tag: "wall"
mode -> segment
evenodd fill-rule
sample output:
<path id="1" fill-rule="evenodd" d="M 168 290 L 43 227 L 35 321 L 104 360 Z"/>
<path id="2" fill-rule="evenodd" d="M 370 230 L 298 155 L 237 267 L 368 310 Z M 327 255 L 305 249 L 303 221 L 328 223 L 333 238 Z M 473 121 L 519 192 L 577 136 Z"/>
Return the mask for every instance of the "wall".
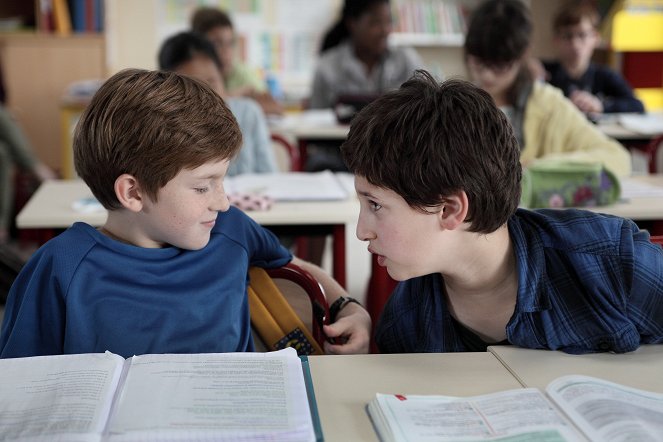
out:
<path id="1" fill-rule="evenodd" d="M 111 74 L 127 67 L 135 67 L 151 69 L 156 68 L 156 54 L 160 41 L 160 34 L 164 25 L 159 22 L 158 0 L 113 0 L 106 2 L 107 14 L 106 48 L 108 69 Z M 462 47 L 438 46 L 421 46 L 415 48 L 421 56 L 426 66 L 434 73 L 448 77 L 457 76 L 466 77 Z M 550 22 L 553 12 L 559 3 L 546 0 L 527 0 L 531 7 L 535 27 L 533 43 L 533 52 L 534 56 L 552 57 Z M 329 15 L 329 26 L 336 20 L 343 0 L 333 0 L 335 11 Z M 460 0 L 470 5 L 477 4 L 477 0 Z"/>
<path id="2" fill-rule="evenodd" d="M 74 81 L 103 78 L 105 74 L 104 69 L 104 41 L 102 35 L 74 35 L 67 37 L 25 32 L 14 34 L 0 34 L 0 57 L 2 64 L 5 85 L 8 95 L 8 107 L 15 117 L 31 143 L 38 157 L 53 169 L 60 170 L 62 153 L 61 145 L 62 135 L 60 115 L 60 102 L 67 86 Z"/>

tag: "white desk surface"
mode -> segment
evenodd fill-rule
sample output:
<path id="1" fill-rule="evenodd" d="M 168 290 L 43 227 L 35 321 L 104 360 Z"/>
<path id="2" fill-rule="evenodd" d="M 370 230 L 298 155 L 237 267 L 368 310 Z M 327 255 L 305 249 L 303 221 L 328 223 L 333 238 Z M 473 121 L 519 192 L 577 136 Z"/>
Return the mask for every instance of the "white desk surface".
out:
<path id="1" fill-rule="evenodd" d="M 79 199 L 93 196 L 85 184 L 79 180 L 53 180 L 44 182 L 16 217 L 16 223 L 19 228 L 65 228 L 77 221 L 83 221 L 95 226 L 100 226 L 106 221 L 106 211 L 88 213 L 76 212 L 71 205 Z M 337 201 L 305 202 L 276 202 L 270 210 L 247 212 L 253 219 L 264 225 L 348 224 L 356 222 L 359 211 L 358 200 L 352 197 L 347 200 Z M 611 214 L 640 221 L 653 220 L 663 220 L 663 197 L 639 197 L 620 201 L 613 205 L 587 209 L 598 212 Z M 652 175 L 627 178 L 634 181 L 663 187 L 663 175 Z M 351 179 L 346 177 L 342 181 L 352 194 Z"/>
<path id="2" fill-rule="evenodd" d="M 300 140 L 342 140 L 346 139 L 349 131 L 349 125 L 342 125 L 338 123 L 332 109 L 315 109 L 294 113 L 290 113 L 278 119 L 270 120 L 270 130 L 275 133 L 291 135 Z"/>
<path id="3" fill-rule="evenodd" d="M 646 196 L 626 199 L 621 199 L 613 205 L 596 207 L 588 207 L 587 210 L 619 216 L 638 221 L 663 220 L 663 198 L 659 196 Z M 657 174 L 655 175 L 634 176 L 624 179 L 635 183 L 643 183 L 663 188 L 663 174 Z"/>
<path id="4" fill-rule="evenodd" d="M 349 125 L 343 125 L 338 123 L 332 109 L 316 109 L 299 112 L 285 114 L 285 116 L 270 120 L 270 129 L 276 133 L 289 134 L 299 139 L 314 139 L 345 140 L 349 131 Z M 604 114 L 599 121 L 596 127 L 607 135 L 618 140 L 647 141 L 663 133 L 663 129 L 654 133 L 641 133 L 626 126 L 620 121 L 622 114 Z M 643 118 L 648 117 L 643 114 Z"/>
<path id="5" fill-rule="evenodd" d="M 633 352 L 624 354 L 602 353 L 579 355 L 571 355 L 558 351 L 524 349 L 510 346 L 489 346 L 489 351 L 497 356 L 521 383 L 525 387 L 534 387 L 543 389 L 554 379 L 561 376 L 575 374 L 593 376 L 636 388 L 663 393 L 663 345 L 646 345 Z"/>
<path id="6" fill-rule="evenodd" d="M 490 352 L 467 353 L 368 355 L 337 355 L 309 356 L 309 362 L 312 379 L 325 440 L 329 442 L 340 441 L 378 441 L 365 407 L 377 393 L 412 394 L 440 394 L 454 396 L 468 396 L 520 388 L 520 384 Z"/>
<path id="7" fill-rule="evenodd" d="M 648 141 L 663 133 L 663 115 L 659 111 L 647 114 L 605 114 L 600 117 L 597 126 L 602 132 L 609 136 L 618 140 L 635 141 Z M 638 127 L 646 127 L 648 131 L 642 132 L 637 130 L 625 120 L 629 120 L 641 123 L 637 124 Z M 642 122 L 650 122 L 643 125 Z"/>
<path id="8" fill-rule="evenodd" d="M 51 180 L 43 183 L 16 217 L 16 223 L 19 228 L 66 228 L 78 221 L 82 221 L 94 226 L 101 226 L 105 222 L 107 212 L 103 210 L 87 213 L 75 211 L 72 206 L 75 201 L 92 196 L 90 190 L 82 180 Z M 351 197 L 346 200 L 335 201 L 275 202 L 269 211 L 247 211 L 246 213 L 259 223 L 265 225 L 300 225 L 345 224 L 356 222 L 359 211 L 358 199 Z"/>

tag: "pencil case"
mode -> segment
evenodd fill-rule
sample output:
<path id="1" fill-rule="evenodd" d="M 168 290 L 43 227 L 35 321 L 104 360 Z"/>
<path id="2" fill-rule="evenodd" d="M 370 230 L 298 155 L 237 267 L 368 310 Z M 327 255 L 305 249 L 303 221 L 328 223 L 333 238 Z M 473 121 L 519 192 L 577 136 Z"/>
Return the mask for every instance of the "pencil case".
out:
<path id="1" fill-rule="evenodd" d="M 536 208 L 591 207 L 613 204 L 619 199 L 621 190 L 619 178 L 599 163 L 586 163 L 555 160 L 540 160 L 523 169 L 521 203 L 522 207 Z"/>

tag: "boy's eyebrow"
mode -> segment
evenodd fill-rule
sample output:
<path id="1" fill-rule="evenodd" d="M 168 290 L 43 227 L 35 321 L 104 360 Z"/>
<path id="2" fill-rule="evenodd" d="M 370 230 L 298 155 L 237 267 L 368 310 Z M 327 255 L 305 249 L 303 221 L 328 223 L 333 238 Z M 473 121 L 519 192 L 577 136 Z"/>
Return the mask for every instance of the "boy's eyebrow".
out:
<path id="1" fill-rule="evenodd" d="M 366 191 L 357 191 L 357 194 L 361 196 L 363 196 L 369 198 L 375 198 L 370 192 Z"/>
<path id="2" fill-rule="evenodd" d="M 194 179 L 201 179 L 205 180 L 210 179 L 214 179 L 221 178 L 225 176 L 225 174 L 215 173 L 214 174 L 202 175 L 199 176 L 195 175 L 194 174 Z"/>

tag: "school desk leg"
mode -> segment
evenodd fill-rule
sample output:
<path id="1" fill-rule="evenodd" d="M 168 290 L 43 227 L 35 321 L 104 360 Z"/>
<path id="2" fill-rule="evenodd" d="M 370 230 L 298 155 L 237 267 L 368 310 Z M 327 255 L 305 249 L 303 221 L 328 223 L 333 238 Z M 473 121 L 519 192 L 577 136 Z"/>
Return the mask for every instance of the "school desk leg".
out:
<path id="1" fill-rule="evenodd" d="M 346 283 L 346 255 L 345 232 L 345 224 L 333 226 L 333 258 L 332 267 L 333 275 L 336 280 L 342 287 L 347 288 Z"/>

